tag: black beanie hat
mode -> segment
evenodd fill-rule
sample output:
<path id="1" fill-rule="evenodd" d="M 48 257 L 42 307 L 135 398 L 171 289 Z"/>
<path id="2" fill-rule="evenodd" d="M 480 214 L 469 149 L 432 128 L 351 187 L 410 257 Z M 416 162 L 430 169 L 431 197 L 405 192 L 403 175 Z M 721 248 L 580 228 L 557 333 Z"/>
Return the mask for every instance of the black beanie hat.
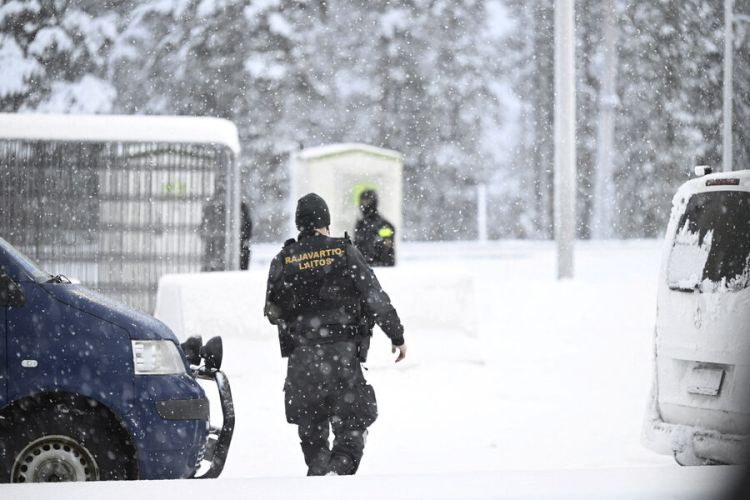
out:
<path id="1" fill-rule="evenodd" d="M 362 191 L 359 198 L 359 202 L 360 206 L 366 206 L 370 207 L 374 210 L 377 210 L 378 202 L 378 196 L 376 191 L 371 189 L 367 189 Z"/>
<path id="2" fill-rule="evenodd" d="M 368 189 L 361 192 L 359 199 L 359 209 L 362 215 L 367 218 L 376 215 L 378 211 L 378 197 L 376 191 Z"/>
<path id="3" fill-rule="evenodd" d="M 302 231 L 304 230 L 328 227 L 330 224 L 330 216 L 326 202 L 321 197 L 314 193 L 309 193 L 298 200 L 295 216 L 295 222 L 298 230 Z"/>

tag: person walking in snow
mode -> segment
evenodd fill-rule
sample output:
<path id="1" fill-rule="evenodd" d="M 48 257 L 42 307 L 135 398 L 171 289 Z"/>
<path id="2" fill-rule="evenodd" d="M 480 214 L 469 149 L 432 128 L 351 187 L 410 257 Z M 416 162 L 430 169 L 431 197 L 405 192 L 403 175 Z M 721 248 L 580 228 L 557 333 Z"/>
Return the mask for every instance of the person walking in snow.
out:
<path id="1" fill-rule="evenodd" d="M 271 323 L 278 326 L 282 357 L 289 357 L 284 391 L 287 422 L 297 425 L 308 475 L 347 475 L 356 473 L 363 455 L 367 428 L 377 419 L 377 405 L 374 390 L 365 380 L 360 363 L 365 361 L 373 322 L 378 324 L 391 340 L 393 353 L 398 352 L 397 363 L 405 358 L 407 348 L 404 340 L 402 324 L 395 309 L 362 255 L 347 237 L 335 239 L 329 235 L 330 216 L 326 202 L 316 194 L 311 193 L 299 199 L 295 216 L 299 238 L 287 240 L 270 265 L 264 313 Z M 329 433 L 332 428 L 334 436 L 333 447 L 329 443 Z"/>
<path id="2" fill-rule="evenodd" d="M 362 253 L 371 266 L 395 266 L 395 250 L 394 243 L 395 231 L 394 226 L 378 212 L 378 198 L 375 190 L 365 190 L 360 194 L 359 207 L 362 217 L 356 224 L 354 236 L 354 244 Z"/>

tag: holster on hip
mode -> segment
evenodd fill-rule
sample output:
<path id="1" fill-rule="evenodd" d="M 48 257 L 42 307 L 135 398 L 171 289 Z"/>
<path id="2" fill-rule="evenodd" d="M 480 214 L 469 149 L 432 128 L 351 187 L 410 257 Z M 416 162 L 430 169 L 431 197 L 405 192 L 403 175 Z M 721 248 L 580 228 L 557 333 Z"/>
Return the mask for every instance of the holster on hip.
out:
<path id="1" fill-rule="evenodd" d="M 281 354 L 282 357 L 289 357 L 293 351 L 295 346 L 293 339 L 292 334 L 291 328 L 283 322 L 277 323 L 278 331 L 278 336 Z"/>
<path id="2" fill-rule="evenodd" d="M 367 361 L 367 357 L 370 345 L 370 338 L 369 334 L 364 336 L 359 336 L 357 339 L 357 359 L 363 363 Z"/>

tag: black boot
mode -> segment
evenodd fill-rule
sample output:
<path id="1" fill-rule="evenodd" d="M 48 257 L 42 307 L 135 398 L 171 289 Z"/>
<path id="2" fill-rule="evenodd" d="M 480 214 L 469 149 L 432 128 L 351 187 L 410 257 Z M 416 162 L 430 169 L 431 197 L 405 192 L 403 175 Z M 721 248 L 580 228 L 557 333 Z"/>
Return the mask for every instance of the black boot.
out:
<path id="1" fill-rule="evenodd" d="M 355 461 L 354 458 L 347 453 L 339 450 L 331 456 L 327 472 L 327 475 L 351 475 L 355 474 L 358 467 L 358 461 Z"/>
<path id="2" fill-rule="evenodd" d="M 329 424 L 327 420 L 309 420 L 298 423 L 298 431 L 301 446 L 308 469 L 308 476 L 326 475 L 331 455 L 329 441 Z"/>
<path id="3" fill-rule="evenodd" d="M 337 475 L 351 475 L 355 474 L 359 466 L 363 453 L 365 441 L 366 431 L 362 430 L 349 429 L 345 430 L 341 429 L 334 429 L 335 438 L 328 469 L 329 473 Z"/>
<path id="4" fill-rule="evenodd" d="M 330 450 L 327 447 L 327 441 L 325 444 L 319 443 L 302 442 L 301 446 L 308 469 L 307 476 L 320 476 L 325 475 L 328 471 L 331 454 Z"/>

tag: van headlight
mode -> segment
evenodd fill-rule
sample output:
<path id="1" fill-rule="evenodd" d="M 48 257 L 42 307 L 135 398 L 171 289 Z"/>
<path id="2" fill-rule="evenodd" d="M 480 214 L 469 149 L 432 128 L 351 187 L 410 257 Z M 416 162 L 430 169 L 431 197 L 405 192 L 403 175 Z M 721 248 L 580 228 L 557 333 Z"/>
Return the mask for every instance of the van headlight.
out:
<path id="1" fill-rule="evenodd" d="M 134 371 L 136 375 L 164 375 L 181 374 L 186 373 L 185 365 L 179 352 L 176 345 L 172 342 L 167 340 L 134 340 L 132 344 L 134 367 Z"/>

